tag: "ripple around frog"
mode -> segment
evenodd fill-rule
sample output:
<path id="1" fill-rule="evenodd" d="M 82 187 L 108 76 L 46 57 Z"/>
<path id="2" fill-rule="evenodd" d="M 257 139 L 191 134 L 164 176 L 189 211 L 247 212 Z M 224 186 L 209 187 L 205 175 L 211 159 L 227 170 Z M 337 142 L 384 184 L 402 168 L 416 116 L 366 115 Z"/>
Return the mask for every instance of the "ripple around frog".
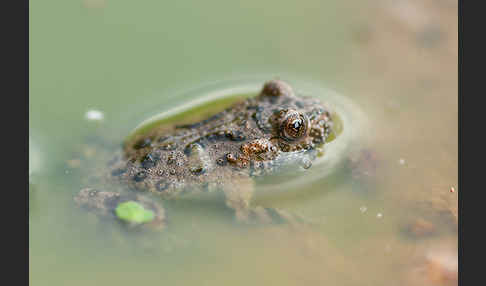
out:
<path id="1" fill-rule="evenodd" d="M 291 189 L 308 184 L 333 174 L 345 160 L 348 154 L 358 148 L 367 126 L 367 118 L 363 111 L 350 99 L 332 90 L 311 82 L 291 80 L 290 82 L 297 95 L 306 95 L 321 99 L 325 105 L 329 107 L 332 112 L 334 121 L 340 125 L 337 136 L 324 146 L 324 156 L 320 156 L 312 162 L 312 167 L 305 170 L 300 166 L 292 166 L 278 173 L 278 184 L 275 184 L 275 180 L 258 180 L 259 189 L 272 192 L 284 189 Z M 197 97 L 189 102 L 144 118 L 141 123 L 130 131 L 127 140 L 136 134 L 142 133 L 156 125 L 163 123 L 173 123 L 175 117 L 179 118 L 181 114 L 209 106 L 216 102 L 229 107 L 237 98 L 254 96 L 260 91 L 263 79 L 247 81 L 223 81 L 190 90 L 178 95 L 182 98 L 191 98 L 187 95 L 197 94 Z"/>

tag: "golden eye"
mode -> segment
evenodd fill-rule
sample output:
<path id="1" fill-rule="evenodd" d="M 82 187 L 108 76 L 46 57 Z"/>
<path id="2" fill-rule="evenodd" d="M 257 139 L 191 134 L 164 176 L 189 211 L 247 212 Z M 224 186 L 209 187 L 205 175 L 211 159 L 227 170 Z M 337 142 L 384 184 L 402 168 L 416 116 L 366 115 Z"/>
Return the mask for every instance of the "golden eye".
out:
<path id="1" fill-rule="evenodd" d="M 281 130 L 280 130 L 282 138 L 288 141 L 293 141 L 301 138 L 307 134 L 308 124 L 308 118 L 304 115 L 296 112 L 288 115 L 281 126 Z"/>

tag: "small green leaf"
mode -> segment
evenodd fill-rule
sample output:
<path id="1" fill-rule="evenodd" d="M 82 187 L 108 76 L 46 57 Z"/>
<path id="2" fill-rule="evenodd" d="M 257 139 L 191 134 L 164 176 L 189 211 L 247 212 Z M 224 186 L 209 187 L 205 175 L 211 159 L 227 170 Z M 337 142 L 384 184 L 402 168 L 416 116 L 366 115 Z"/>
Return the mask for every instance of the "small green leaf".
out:
<path id="1" fill-rule="evenodd" d="M 154 218 L 154 214 L 152 210 L 147 210 L 140 204 L 134 201 L 128 201 L 119 204 L 115 210 L 115 212 L 118 218 L 125 221 L 135 223 L 146 223 L 152 221 Z"/>

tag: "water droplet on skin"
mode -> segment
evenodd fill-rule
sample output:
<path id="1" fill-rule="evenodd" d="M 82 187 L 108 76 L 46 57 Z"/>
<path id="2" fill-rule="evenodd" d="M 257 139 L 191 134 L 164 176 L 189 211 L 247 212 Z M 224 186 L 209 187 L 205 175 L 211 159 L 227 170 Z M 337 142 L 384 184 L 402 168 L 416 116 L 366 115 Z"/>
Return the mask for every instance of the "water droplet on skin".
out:
<path id="1" fill-rule="evenodd" d="M 308 158 L 303 158 L 301 161 L 301 167 L 305 169 L 309 169 L 312 165 L 312 161 Z"/>
<path id="2" fill-rule="evenodd" d="M 201 145 L 197 144 L 192 144 L 187 148 L 188 154 L 188 160 L 189 168 L 190 172 L 196 175 L 199 175 L 207 171 L 210 166 L 210 159 L 206 151 Z"/>
<path id="3" fill-rule="evenodd" d="M 148 169 L 154 167 L 159 159 L 156 155 L 150 154 L 148 154 L 143 158 L 141 163 L 143 168 Z"/>

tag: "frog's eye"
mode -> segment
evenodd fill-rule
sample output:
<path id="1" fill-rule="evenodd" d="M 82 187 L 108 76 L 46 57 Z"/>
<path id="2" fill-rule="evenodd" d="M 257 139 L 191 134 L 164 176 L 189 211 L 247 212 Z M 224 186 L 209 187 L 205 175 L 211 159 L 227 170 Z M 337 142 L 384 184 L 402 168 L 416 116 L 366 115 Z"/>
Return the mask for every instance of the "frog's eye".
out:
<path id="1" fill-rule="evenodd" d="M 293 91 L 290 85 L 283 81 L 279 80 L 272 80 L 265 83 L 261 93 L 263 95 L 275 97 L 273 96 L 289 96 L 293 95 Z"/>
<path id="2" fill-rule="evenodd" d="M 308 118 L 304 114 L 296 113 L 298 112 L 293 112 L 286 117 L 281 126 L 281 130 L 280 130 L 282 138 L 288 141 L 293 141 L 304 137 L 307 133 L 309 122 Z"/>

